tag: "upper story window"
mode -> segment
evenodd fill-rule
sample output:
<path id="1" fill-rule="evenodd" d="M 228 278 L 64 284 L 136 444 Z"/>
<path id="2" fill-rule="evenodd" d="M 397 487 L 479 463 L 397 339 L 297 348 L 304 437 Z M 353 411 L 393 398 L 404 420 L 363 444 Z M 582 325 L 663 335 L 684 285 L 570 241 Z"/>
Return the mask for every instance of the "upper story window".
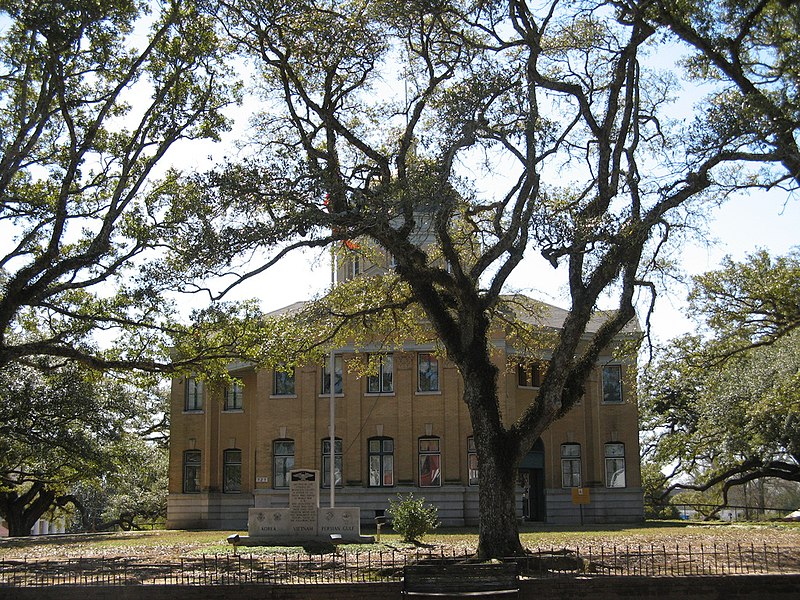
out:
<path id="1" fill-rule="evenodd" d="M 422 352 L 417 354 L 418 362 L 418 384 L 417 391 L 422 392 L 435 392 L 440 390 L 439 375 L 439 362 L 437 358 L 433 353 L 426 352 Z"/>
<path id="2" fill-rule="evenodd" d="M 419 483 L 420 487 L 437 487 L 441 486 L 441 463 L 440 440 L 438 437 L 425 437 L 418 440 L 419 458 Z"/>
<path id="3" fill-rule="evenodd" d="M 603 403 L 623 403 L 621 365 L 605 365 L 602 371 L 602 381 Z"/>
<path id="4" fill-rule="evenodd" d="M 358 255 L 354 255 L 349 258 L 347 265 L 347 276 L 350 280 L 355 277 L 361 273 L 361 269 L 360 258 Z"/>
<path id="5" fill-rule="evenodd" d="M 541 383 L 541 368 L 539 363 L 533 362 L 535 363 L 518 363 L 517 368 L 518 383 L 519 387 L 540 387 Z"/>
<path id="6" fill-rule="evenodd" d="M 324 438 L 321 443 L 322 461 L 322 487 L 330 488 L 330 460 L 331 456 L 330 449 L 330 438 Z M 335 438 L 334 455 L 334 477 L 336 487 L 341 487 L 343 482 L 342 475 L 342 440 L 339 438 Z"/>
<path id="7" fill-rule="evenodd" d="M 243 406 L 243 388 L 241 384 L 237 382 L 231 382 L 225 390 L 224 403 L 224 411 L 242 410 Z"/>
<path id="8" fill-rule="evenodd" d="M 188 377 L 185 382 L 185 402 L 184 409 L 187 411 L 203 411 L 203 386 L 201 381 L 193 377 Z"/>
<path id="9" fill-rule="evenodd" d="M 378 370 L 377 374 L 368 376 L 367 383 L 367 393 L 388 393 L 393 392 L 393 354 L 387 354 L 377 357 L 378 366 Z"/>
<path id="10" fill-rule="evenodd" d="M 294 440 L 286 439 L 273 441 L 273 488 L 289 488 L 289 473 L 294 467 L 295 445 Z"/>
<path id="11" fill-rule="evenodd" d="M 581 487 L 581 449 L 580 444 L 572 443 L 561 444 L 562 487 L 566 488 Z"/>
<path id="12" fill-rule="evenodd" d="M 377 437 L 368 439 L 368 453 L 369 487 L 388 487 L 394 485 L 394 471 L 393 467 L 394 451 L 394 444 L 392 438 L 384 437 Z"/>
<path id="13" fill-rule="evenodd" d="M 183 493 L 198 493 L 201 491 L 200 486 L 201 459 L 201 454 L 199 450 L 186 450 L 183 455 Z"/>
<path id="14" fill-rule="evenodd" d="M 606 487 L 611 488 L 622 488 L 626 487 L 625 459 L 624 444 L 616 442 L 605 444 L 605 461 Z"/>
<path id="15" fill-rule="evenodd" d="M 473 435 L 467 438 L 467 454 L 468 476 L 468 485 L 473 486 L 478 485 L 479 472 L 478 469 L 478 457 Z"/>
<path id="16" fill-rule="evenodd" d="M 334 355 L 334 368 L 335 394 L 343 394 L 343 359 L 342 355 Z M 330 394 L 330 361 L 326 360 L 322 369 L 322 379 L 321 386 L 322 394 Z"/>
<path id="17" fill-rule="evenodd" d="M 274 370 L 273 394 L 277 396 L 290 396 L 295 395 L 295 372 L 293 368 L 289 371 L 281 370 Z"/>
<path id="18" fill-rule="evenodd" d="M 237 493 L 241 492 L 242 482 L 242 451 L 238 449 L 229 449 L 224 451 L 223 456 L 223 493 Z"/>

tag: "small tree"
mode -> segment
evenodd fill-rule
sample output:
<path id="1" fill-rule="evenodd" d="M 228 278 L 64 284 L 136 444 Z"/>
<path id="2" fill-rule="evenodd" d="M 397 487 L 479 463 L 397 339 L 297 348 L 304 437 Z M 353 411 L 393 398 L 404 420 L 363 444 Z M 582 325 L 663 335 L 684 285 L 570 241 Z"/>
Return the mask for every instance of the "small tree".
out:
<path id="1" fill-rule="evenodd" d="M 411 543 L 418 543 L 427 533 L 439 526 L 438 517 L 438 510 L 436 506 L 430 504 L 426 506 L 424 498 L 414 498 L 413 493 L 409 493 L 406 497 L 399 493 L 396 500 L 390 500 L 390 507 L 388 511 L 392 519 L 392 528 L 403 536 L 403 541 Z"/>

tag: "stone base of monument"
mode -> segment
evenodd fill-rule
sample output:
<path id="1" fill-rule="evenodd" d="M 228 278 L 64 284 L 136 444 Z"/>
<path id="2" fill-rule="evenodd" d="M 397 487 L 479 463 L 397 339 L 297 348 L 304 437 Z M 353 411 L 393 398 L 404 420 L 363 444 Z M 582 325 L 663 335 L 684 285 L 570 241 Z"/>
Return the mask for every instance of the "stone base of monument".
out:
<path id="1" fill-rule="evenodd" d="M 302 512 L 293 508 L 250 508 L 248 515 L 248 537 L 240 536 L 236 544 L 245 546 L 262 545 L 295 545 L 308 541 L 323 541 L 337 543 L 374 543 L 374 536 L 363 536 L 360 532 L 360 509 L 356 507 L 313 508 L 306 506 Z"/>

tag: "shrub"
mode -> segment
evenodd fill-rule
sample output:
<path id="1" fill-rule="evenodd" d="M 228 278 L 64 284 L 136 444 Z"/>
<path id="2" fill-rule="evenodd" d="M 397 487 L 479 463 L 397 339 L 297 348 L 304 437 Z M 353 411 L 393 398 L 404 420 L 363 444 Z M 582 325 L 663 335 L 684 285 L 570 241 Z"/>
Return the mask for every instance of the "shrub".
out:
<path id="1" fill-rule="evenodd" d="M 390 505 L 388 512 L 392 520 L 392 528 L 398 533 L 402 535 L 405 542 L 415 543 L 439 525 L 438 518 L 438 510 L 436 506 L 424 504 L 425 498 L 415 499 L 412 492 L 405 496 L 398 494 L 397 500 L 390 500 Z"/>

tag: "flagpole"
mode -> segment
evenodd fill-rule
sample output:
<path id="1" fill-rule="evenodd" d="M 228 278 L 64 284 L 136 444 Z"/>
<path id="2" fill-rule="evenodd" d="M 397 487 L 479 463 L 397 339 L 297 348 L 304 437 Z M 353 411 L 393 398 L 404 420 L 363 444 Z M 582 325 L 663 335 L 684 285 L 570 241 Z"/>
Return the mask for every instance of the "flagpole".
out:
<path id="1" fill-rule="evenodd" d="M 335 358 L 334 351 L 331 349 L 329 366 L 330 378 L 329 424 L 330 432 L 330 488 L 330 506 L 332 509 L 335 505 Z"/>
<path id="2" fill-rule="evenodd" d="M 331 348 L 329 360 L 329 385 L 330 389 L 329 408 L 329 426 L 330 448 L 329 471 L 330 493 L 330 507 L 334 509 L 335 503 L 335 359 L 334 350 Z M 335 285 L 336 272 L 335 245 L 331 253 L 331 260 L 332 270 L 331 275 L 332 291 Z"/>

